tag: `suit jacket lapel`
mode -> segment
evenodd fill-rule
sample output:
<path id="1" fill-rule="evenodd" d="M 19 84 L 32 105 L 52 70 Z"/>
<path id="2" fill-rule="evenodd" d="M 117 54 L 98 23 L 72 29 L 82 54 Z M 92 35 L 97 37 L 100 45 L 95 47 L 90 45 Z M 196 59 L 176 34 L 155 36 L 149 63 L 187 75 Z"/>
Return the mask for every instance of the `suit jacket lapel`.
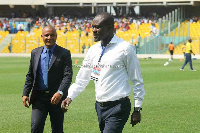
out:
<path id="1" fill-rule="evenodd" d="M 57 57 L 57 55 L 59 52 L 59 48 L 56 44 L 56 46 L 52 55 L 51 61 L 49 67 L 49 71 L 50 69 Z"/>
<path id="2" fill-rule="evenodd" d="M 36 54 L 34 58 L 34 68 L 35 68 L 34 72 L 37 72 L 38 65 L 39 61 L 43 48 L 44 47 L 40 47 Z"/>

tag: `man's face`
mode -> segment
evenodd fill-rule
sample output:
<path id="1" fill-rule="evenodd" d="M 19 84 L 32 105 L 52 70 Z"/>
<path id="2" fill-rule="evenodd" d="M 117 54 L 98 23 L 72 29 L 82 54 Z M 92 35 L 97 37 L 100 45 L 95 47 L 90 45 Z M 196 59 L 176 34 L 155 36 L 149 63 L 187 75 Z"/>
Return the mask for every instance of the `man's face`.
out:
<path id="1" fill-rule="evenodd" d="M 108 25 L 104 24 L 103 21 L 103 17 L 102 16 L 98 16 L 94 18 L 92 26 L 93 27 L 93 31 L 94 41 L 97 42 L 101 40 L 104 40 L 106 38 L 110 31 L 109 32 L 109 28 Z"/>
<path id="2" fill-rule="evenodd" d="M 44 43 L 47 48 L 50 48 L 55 45 L 56 39 L 57 39 L 57 35 L 55 29 L 54 29 L 50 27 L 47 27 L 43 29 L 41 37 L 42 37 Z"/>

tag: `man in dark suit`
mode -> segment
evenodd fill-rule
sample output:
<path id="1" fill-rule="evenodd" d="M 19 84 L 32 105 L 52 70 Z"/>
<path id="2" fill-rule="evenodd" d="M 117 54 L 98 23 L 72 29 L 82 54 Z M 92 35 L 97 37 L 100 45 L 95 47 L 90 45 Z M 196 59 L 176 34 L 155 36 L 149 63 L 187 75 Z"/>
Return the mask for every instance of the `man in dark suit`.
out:
<path id="1" fill-rule="evenodd" d="M 23 96 L 22 100 L 25 107 L 29 107 L 32 103 L 31 129 L 31 133 L 42 133 L 44 128 L 46 118 L 49 112 L 51 123 L 52 133 L 63 133 L 63 129 L 64 113 L 61 108 L 61 101 L 67 97 L 68 93 L 68 89 L 71 83 L 72 79 L 72 64 L 70 51 L 61 47 L 56 44 L 57 35 L 56 31 L 54 27 L 49 25 L 42 30 L 42 34 L 41 36 L 43 40 L 45 45 L 41 47 L 35 49 L 31 52 L 31 56 L 29 70 L 26 76 L 26 79 L 23 91 Z M 29 95 L 31 91 L 30 101 L 29 99 Z"/>

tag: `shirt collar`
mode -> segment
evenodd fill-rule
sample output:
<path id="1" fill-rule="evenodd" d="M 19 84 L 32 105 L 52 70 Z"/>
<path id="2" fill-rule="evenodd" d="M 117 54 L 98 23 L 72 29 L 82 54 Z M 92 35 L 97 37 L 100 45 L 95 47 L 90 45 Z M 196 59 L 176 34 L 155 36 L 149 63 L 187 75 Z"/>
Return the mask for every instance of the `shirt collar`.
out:
<path id="1" fill-rule="evenodd" d="M 111 40 L 107 45 L 106 47 L 112 44 L 116 44 L 118 39 L 118 37 L 114 34 L 113 38 Z M 100 42 L 100 44 L 101 44 L 101 43 Z"/>
<path id="2" fill-rule="evenodd" d="M 53 53 L 55 48 L 57 44 L 56 44 L 48 50 L 50 50 L 50 53 Z M 44 46 L 43 51 L 44 54 L 47 50 L 46 46 Z"/>

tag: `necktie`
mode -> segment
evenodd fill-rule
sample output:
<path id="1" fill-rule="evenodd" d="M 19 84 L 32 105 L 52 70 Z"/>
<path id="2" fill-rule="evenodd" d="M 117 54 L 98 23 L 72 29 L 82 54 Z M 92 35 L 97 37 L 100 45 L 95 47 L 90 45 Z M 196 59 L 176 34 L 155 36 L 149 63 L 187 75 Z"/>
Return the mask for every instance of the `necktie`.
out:
<path id="1" fill-rule="evenodd" d="M 48 75 L 49 61 L 49 55 L 50 51 L 51 50 L 47 49 L 46 54 L 45 64 L 44 71 L 44 84 L 46 87 L 47 89 L 48 87 Z"/>

